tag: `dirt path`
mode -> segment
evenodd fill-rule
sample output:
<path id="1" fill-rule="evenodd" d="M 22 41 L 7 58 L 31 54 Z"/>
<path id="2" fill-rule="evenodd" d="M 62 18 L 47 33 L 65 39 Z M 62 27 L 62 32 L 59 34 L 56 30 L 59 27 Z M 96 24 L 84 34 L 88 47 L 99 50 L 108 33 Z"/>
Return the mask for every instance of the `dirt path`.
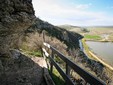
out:
<path id="1" fill-rule="evenodd" d="M 43 68 L 43 67 L 47 68 L 47 66 L 46 62 L 43 57 L 32 57 L 31 59 L 36 63 Z"/>
<path id="2" fill-rule="evenodd" d="M 35 57 L 31 58 L 34 62 L 40 66 L 42 68 L 36 68 L 36 65 L 34 68 L 37 72 L 38 73 L 37 78 L 37 82 L 41 83 L 39 84 L 42 85 L 47 85 L 45 81 L 44 76 L 43 68 L 47 68 L 46 61 L 45 62 L 44 58 L 40 57 Z M 40 69 L 40 70 L 39 71 L 39 69 Z"/>

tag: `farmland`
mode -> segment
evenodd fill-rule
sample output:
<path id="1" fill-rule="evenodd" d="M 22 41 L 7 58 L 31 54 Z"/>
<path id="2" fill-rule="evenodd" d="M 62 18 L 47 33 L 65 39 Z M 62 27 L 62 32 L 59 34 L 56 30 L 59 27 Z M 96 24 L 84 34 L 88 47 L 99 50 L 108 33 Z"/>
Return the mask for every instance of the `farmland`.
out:
<path id="1" fill-rule="evenodd" d="M 96 40 L 101 41 L 113 41 L 113 26 L 86 26 L 88 27 L 84 26 L 86 27 L 82 27 L 67 25 L 69 26 L 62 26 L 62 28 L 66 28 L 66 30 L 67 30 L 79 33 L 84 36 L 85 39 L 87 40 L 91 40 L 98 41 Z"/>

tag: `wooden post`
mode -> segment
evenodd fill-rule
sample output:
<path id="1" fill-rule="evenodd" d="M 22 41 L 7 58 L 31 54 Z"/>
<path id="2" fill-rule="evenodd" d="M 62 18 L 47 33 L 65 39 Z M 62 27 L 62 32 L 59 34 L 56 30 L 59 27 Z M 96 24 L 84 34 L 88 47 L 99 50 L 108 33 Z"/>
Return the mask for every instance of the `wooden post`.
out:
<path id="1" fill-rule="evenodd" d="M 70 68 L 66 62 L 66 73 L 70 79 Z"/>
<path id="2" fill-rule="evenodd" d="M 44 59 L 47 58 L 45 56 L 45 52 L 43 51 L 43 47 L 41 50 L 41 54 Z"/>
<path id="3" fill-rule="evenodd" d="M 43 31 L 43 40 L 45 43 L 45 31 Z"/>
<path id="4" fill-rule="evenodd" d="M 53 69 L 53 65 L 51 61 L 50 64 L 50 71 L 52 75 Z M 54 58 L 54 53 L 52 49 L 52 53 L 51 56 L 53 60 Z"/>
<path id="5" fill-rule="evenodd" d="M 67 63 L 66 61 L 66 74 L 70 79 L 70 68 L 68 64 Z M 65 83 L 67 85 L 69 85 L 67 80 Z"/>

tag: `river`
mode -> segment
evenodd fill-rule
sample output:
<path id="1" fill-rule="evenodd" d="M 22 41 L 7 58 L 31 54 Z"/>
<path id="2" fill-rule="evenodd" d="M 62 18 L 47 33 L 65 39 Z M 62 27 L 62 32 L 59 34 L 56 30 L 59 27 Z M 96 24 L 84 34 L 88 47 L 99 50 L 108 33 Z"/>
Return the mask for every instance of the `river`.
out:
<path id="1" fill-rule="evenodd" d="M 111 42 L 98 42 L 90 41 L 86 41 L 86 43 L 89 47 L 99 58 L 103 60 L 107 63 L 113 67 L 113 43 Z"/>

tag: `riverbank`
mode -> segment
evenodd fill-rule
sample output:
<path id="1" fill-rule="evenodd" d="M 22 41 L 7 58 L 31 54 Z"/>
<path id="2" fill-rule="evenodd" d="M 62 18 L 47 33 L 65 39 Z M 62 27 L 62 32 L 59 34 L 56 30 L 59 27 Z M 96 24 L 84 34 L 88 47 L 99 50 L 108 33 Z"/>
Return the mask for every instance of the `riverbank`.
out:
<path id="1" fill-rule="evenodd" d="M 85 41 L 89 41 L 100 42 L 113 42 L 112 40 L 104 40 L 106 39 L 101 40 L 97 40 L 89 39 L 85 39 Z"/>
<path id="2" fill-rule="evenodd" d="M 89 58 L 100 62 L 101 63 L 106 67 L 110 69 L 112 71 L 113 71 L 113 67 L 111 66 L 100 58 L 95 54 L 91 51 L 86 43 L 86 40 L 84 38 L 82 41 L 85 53 L 87 54 Z M 93 41 L 96 42 L 100 42 L 100 41 Z M 104 41 L 101 41 L 101 43 L 102 42 Z"/>
<path id="3" fill-rule="evenodd" d="M 86 55 L 87 55 L 88 59 L 91 63 L 89 63 L 91 69 L 92 68 L 91 72 L 92 71 L 93 71 L 97 74 L 95 75 L 101 75 L 99 76 L 97 77 L 101 77 L 99 78 L 106 82 L 107 85 L 113 85 L 113 67 L 111 66 L 102 59 L 98 57 L 100 56 L 97 56 L 95 53 L 94 54 L 86 43 L 86 41 L 84 38 L 82 41 L 84 49 L 85 50 L 83 50 Z"/>
<path id="4" fill-rule="evenodd" d="M 113 67 L 108 64 L 98 57 L 97 58 L 97 54 L 96 56 L 93 52 L 89 51 L 90 55 L 100 62 L 101 63 L 108 68 L 113 71 Z"/>

